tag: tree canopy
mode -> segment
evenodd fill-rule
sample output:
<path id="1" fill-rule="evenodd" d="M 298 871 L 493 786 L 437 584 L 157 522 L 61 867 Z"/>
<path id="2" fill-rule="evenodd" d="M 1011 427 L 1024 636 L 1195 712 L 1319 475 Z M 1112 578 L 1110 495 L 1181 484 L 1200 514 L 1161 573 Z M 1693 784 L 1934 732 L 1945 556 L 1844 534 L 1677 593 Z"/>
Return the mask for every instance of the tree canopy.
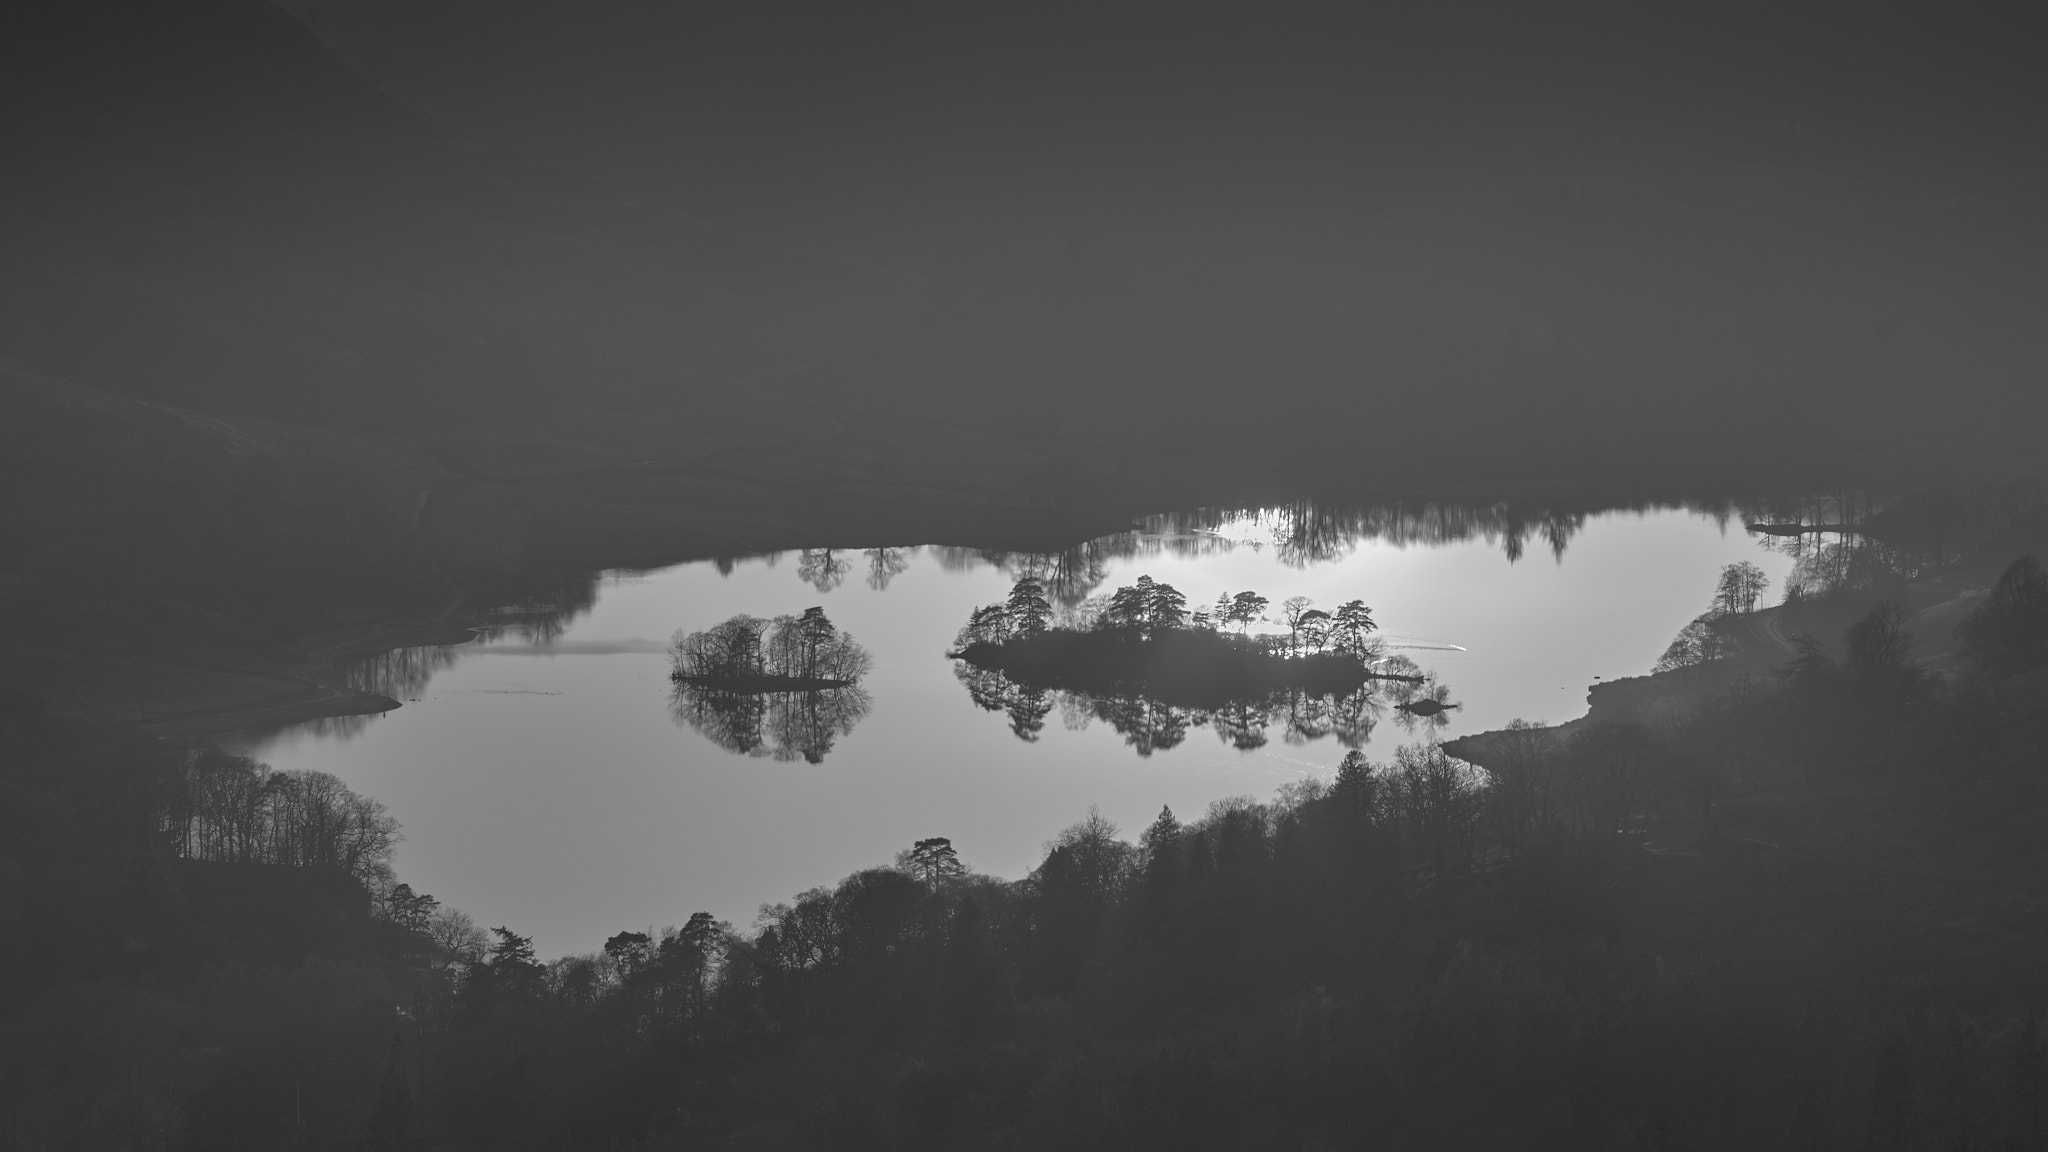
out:
<path id="1" fill-rule="evenodd" d="M 850 634 L 838 630 L 820 607 L 811 607 L 799 616 L 782 615 L 770 621 L 741 613 L 708 630 L 678 636 L 671 647 L 672 679 L 720 682 L 743 688 L 757 682 L 784 681 L 845 684 L 859 680 L 871 668 L 871 656 Z"/>

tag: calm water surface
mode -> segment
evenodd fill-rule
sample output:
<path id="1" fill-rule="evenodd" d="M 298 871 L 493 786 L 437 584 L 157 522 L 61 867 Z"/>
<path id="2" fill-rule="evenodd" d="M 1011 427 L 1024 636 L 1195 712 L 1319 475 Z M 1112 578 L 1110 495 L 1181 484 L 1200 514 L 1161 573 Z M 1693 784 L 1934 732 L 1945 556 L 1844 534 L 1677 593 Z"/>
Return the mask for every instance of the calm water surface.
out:
<path id="1" fill-rule="evenodd" d="M 1004 714 L 976 708 L 943 652 L 972 607 L 1003 599 L 1022 560 L 943 549 L 902 549 L 881 557 L 843 550 L 844 581 L 821 593 L 818 554 L 740 561 L 723 574 L 710 562 L 604 578 L 594 606 L 546 644 L 511 637 L 402 655 L 419 671 L 401 709 L 360 723 L 304 728 L 256 740 L 248 751 L 277 768 L 324 770 L 385 803 L 406 829 L 395 863 L 402 878 L 483 922 L 532 934 L 544 956 L 596 949 L 613 931 L 679 923 L 700 908 L 746 926 L 759 906 L 889 859 L 919 837 L 949 836 L 974 868 L 1015 878 L 1039 862 L 1044 841 L 1095 806 L 1133 837 L 1165 804 L 1187 819 L 1226 795 L 1269 796 L 1282 783 L 1331 772 L 1346 748 L 1333 737 L 1291 743 L 1276 722 L 1264 747 L 1242 752 L 1208 727 L 1193 727 L 1180 745 L 1141 756 L 1109 725 L 1056 706 L 1033 742 L 1018 739 Z M 1368 539 L 1343 542 L 1308 561 L 1276 538 L 1272 519 L 1246 518 L 1204 530 L 1130 535 L 1098 553 L 1068 594 L 1109 591 L 1146 573 L 1185 591 L 1192 607 L 1249 587 L 1278 603 L 1299 593 L 1328 608 L 1355 596 L 1370 604 L 1390 644 L 1438 676 L 1461 707 L 1436 728 L 1386 711 L 1364 748 L 1382 760 L 1400 743 L 1496 728 L 1517 717 L 1554 723 L 1581 716 L 1591 681 L 1644 673 L 1678 629 L 1705 608 L 1722 565 L 1750 559 L 1780 585 L 1792 563 L 1729 523 L 1674 510 L 1596 515 L 1578 523 L 1561 558 L 1540 544 L 1513 562 L 1485 536 L 1432 546 Z M 771 618 L 816 604 L 872 651 L 871 711 L 816 764 L 739 755 L 718 746 L 676 716 L 662 648 L 677 629 L 696 630 L 740 612 Z"/>

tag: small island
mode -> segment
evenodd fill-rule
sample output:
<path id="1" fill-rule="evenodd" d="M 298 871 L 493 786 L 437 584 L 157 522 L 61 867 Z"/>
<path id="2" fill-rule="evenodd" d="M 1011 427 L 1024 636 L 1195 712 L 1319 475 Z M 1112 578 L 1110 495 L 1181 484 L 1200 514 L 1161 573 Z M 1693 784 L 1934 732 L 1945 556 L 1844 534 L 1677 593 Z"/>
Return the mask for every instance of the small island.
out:
<path id="1" fill-rule="evenodd" d="M 677 635 L 671 647 L 671 680 L 678 684 L 741 694 L 819 691 L 854 686 L 871 667 L 871 656 L 850 634 L 837 629 L 820 607 L 809 608 L 800 616 L 783 615 L 771 620 L 739 614 L 705 631 Z"/>
<path id="2" fill-rule="evenodd" d="M 1072 624 L 1053 627 L 1051 607 L 1038 580 L 1019 580 L 1005 603 L 976 609 L 948 655 L 978 669 L 998 672 L 1019 685 L 1109 696 L 1137 691 L 1164 703 L 1206 709 L 1291 691 L 1342 696 L 1378 679 L 1420 684 L 1423 676 L 1375 670 L 1381 648 L 1373 634 L 1377 627 L 1363 601 L 1351 600 L 1331 613 L 1313 608 L 1309 599 L 1295 596 L 1283 604 L 1286 635 L 1249 634 L 1249 625 L 1262 619 L 1269 600 L 1253 591 L 1221 596 L 1213 610 L 1188 611 L 1185 596 L 1172 586 L 1141 575 L 1136 584 L 1120 588 L 1101 605 L 1078 614 Z M 1231 623 L 1241 628 L 1236 636 L 1223 630 Z"/>

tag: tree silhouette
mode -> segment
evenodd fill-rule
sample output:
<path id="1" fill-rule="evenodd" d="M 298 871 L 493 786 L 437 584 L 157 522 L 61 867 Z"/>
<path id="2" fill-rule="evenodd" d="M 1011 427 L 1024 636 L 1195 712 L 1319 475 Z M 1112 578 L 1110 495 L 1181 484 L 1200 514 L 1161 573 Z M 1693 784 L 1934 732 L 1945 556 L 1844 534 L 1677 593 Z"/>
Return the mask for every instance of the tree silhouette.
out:
<path id="1" fill-rule="evenodd" d="M 440 905 L 440 901 L 429 895 L 415 893 L 409 884 L 399 883 L 384 898 L 386 914 L 393 923 L 412 932 L 426 934 L 433 915 Z"/>
<path id="2" fill-rule="evenodd" d="M 1749 561 L 1742 561 L 1724 566 L 1715 591 L 1715 605 L 1722 613 L 1729 614 L 1752 612 L 1759 598 L 1769 585 L 1768 578 L 1761 568 Z"/>
<path id="3" fill-rule="evenodd" d="M 652 956 L 652 942 L 647 933 L 622 931 L 609 938 L 603 946 L 604 953 L 611 963 L 616 977 L 622 982 L 630 982 L 649 962 Z"/>
<path id="4" fill-rule="evenodd" d="M 1660 673 L 1719 660 L 1728 653 L 1730 647 L 1723 629 L 1725 617 L 1710 612 L 1692 620 L 1676 635 L 1651 670 Z"/>
<path id="5" fill-rule="evenodd" d="M 1168 806 L 1162 806 L 1161 812 L 1140 837 L 1142 864 L 1140 910 L 1141 928 L 1147 936 L 1156 938 L 1162 935 L 1180 896 L 1183 868 L 1183 826 Z"/>
<path id="6" fill-rule="evenodd" d="M 1120 587 L 1112 594 L 1102 614 L 1104 626 L 1145 634 L 1149 627 L 1155 585 L 1150 575 L 1141 575 L 1134 584 Z"/>
<path id="7" fill-rule="evenodd" d="M 1045 595 L 1043 585 L 1036 579 L 1027 578 L 1015 582 L 1006 603 L 1004 610 L 1008 626 L 1008 635 L 1033 636 L 1044 632 L 1050 623 L 1053 608 Z"/>
<path id="8" fill-rule="evenodd" d="M 936 837 L 917 841 L 909 853 L 908 864 L 927 884 L 933 885 L 965 875 L 966 869 L 948 838 Z"/>
<path id="9" fill-rule="evenodd" d="M 1283 616 L 1289 626 L 1289 648 L 1291 652 L 1299 652 L 1304 617 L 1313 603 L 1313 599 L 1302 595 L 1290 596 L 1282 602 Z"/>
<path id="10" fill-rule="evenodd" d="M 956 636 L 954 644 L 956 652 L 977 644 L 999 644 L 1005 642 L 1010 634 L 1010 620 L 1006 605 L 986 605 L 975 608 L 971 613 L 969 621 Z"/>
<path id="11" fill-rule="evenodd" d="M 1263 614 L 1270 601 L 1267 598 L 1252 591 L 1242 591 L 1231 597 L 1226 614 L 1226 619 L 1239 625 L 1242 634 L 1248 631 L 1249 624 L 1264 619 Z"/>
<path id="12" fill-rule="evenodd" d="M 1319 609 L 1309 608 L 1302 613 L 1295 625 L 1302 639 L 1315 653 L 1321 653 L 1328 644 L 1331 634 L 1332 618 L 1329 613 Z"/>
<path id="13" fill-rule="evenodd" d="M 1185 595 L 1172 585 L 1161 582 L 1153 585 L 1145 606 L 1146 624 L 1153 634 L 1185 626 L 1188 619 Z"/>
<path id="14" fill-rule="evenodd" d="M 1330 628 L 1330 641 L 1337 650 L 1363 660 L 1374 654 L 1370 634 L 1378 629 L 1369 609 L 1359 598 L 1341 604 L 1332 617 Z"/>
<path id="15" fill-rule="evenodd" d="M 431 916 L 426 933 L 443 951 L 451 962 L 463 965 L 475 964 L 481 961 L 489 944 L 489 937 L 468 914 L 458 909 L 443 907 Z"/>

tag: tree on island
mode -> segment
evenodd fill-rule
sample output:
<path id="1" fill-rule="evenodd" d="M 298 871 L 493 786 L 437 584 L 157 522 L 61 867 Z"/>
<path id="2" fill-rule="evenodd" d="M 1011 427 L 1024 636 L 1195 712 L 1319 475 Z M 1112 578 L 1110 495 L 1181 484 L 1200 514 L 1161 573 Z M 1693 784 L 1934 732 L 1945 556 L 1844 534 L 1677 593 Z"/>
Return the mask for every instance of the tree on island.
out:
<path id="1" fill-rule="evenodd" d="M 1099 619 L 1100 625 L 1105 628 L 1131 630 L 1147 639 L 1166 631 L 1185 627 L 1188 621 L 1185 595 L 1172 585 L 1156 582 L 1148 575 L 1141 575 L 1135 584 L 1118 588 L 1110 598 Z"/>
<path id="2" fill-rule="evenodd" d="M 1051 624 L 1052 608 L 1041 583 L 1037 579 L 1027 578 L 1018 581 L 1014 584 L 1004 609 L 1004 615 L 1010 635 L 1027 636 L 1040 634 Z"/>
<path id="3" fill-rule="evenodd" d="M 1148 575 L 1141 575 L 1135 584 L 1119 587 L 1111 596 L 1100 618 L 1100 623 L 1107 628 L 1128 630 L 1142 633 L 1147 626 L 1154 583 Z"/>
<path id="4" fill-rule="evenodd" d="M 1339 651 L 1362 660 L 1370 658 L 1376 652 L 1370 634 L 1377 630 L 1377 624 L 1372 618 L 1370 609 L 1360 599 L 1353 599 L 1339 606 L 1331 620 L 1329 633 L 1330 641 Z"/>
<path id="5" fill-rule="evenodd" d="M 1001 605 L 984 605 L 973 610 L 967 623 L 956 636 L 954 643 L 956 650 L 962 650 L 973 645 L 982 643 L 997 644 L 1005 642 L 1009 636 L 1009 619 L 1005 607 Z"/>
<path id="6" fill-rule="evenodd" d="M 760 681 L 763 688 L 779 686 L 780 682 L 845 684 L 858 680 L 871 666 L 871 656 L 849 635 L 838 630 L 821 608 L 812 607 L 799 616 L 784 615 L 771 622 L 741 614 L 709 629 L 680 637 L 672 648 L 672 680 L 723 682 L 739 685 Z"/>
<path id="7" fill-rule="evenodd" d="M 1184 627 L 1188 619 L 1186 596 L 1171 584 L 1161 582 L 1153 585 L 1147 605 L 1147 624 L 1154 632 Z"/>
<path id="8" fill-rule="evenodd" d="M 1297 625 L 1302 640 L 1317 653 L 1322 653 L 1330 640 L 1332 621 L 1330 614 L 1320 609 L 1311 608 L 1303 612 Z"/>
<path id="9" fill-rule="evenodd" d="M 1303 619 L 1313 603 L 1313 598 L 1301 595 L 1296 595 L 1288 598 L 1282 602 L 1283 617 L 1289 626 L 1289 652 L 1299 652 Z"/>
<path id="10" fill-rule="evenodd" d="M 1224 618 L 1228 621 L 1240 625 L 1241 635 L 1247 632 L 1250 623 L 1264 619 L 1263 612 L 1270 603 L 1269 599 L 1252 591 L 1242 591 L 1230 597 Z"/>

